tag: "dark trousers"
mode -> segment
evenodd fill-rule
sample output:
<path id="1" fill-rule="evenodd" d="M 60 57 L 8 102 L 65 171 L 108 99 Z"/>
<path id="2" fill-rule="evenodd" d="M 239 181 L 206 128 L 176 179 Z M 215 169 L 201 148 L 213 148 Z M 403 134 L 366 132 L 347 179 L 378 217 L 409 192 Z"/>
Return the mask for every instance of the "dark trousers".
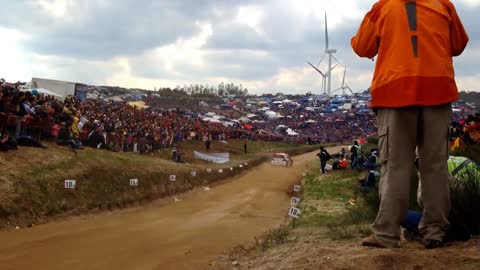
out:
<path id="1" fill-rule="evenodd" d="M 325 168 L 327 163 L 326 161 L 322 161 L 320 162 L 322 174 L 325 174 L 326 172 Z"/>

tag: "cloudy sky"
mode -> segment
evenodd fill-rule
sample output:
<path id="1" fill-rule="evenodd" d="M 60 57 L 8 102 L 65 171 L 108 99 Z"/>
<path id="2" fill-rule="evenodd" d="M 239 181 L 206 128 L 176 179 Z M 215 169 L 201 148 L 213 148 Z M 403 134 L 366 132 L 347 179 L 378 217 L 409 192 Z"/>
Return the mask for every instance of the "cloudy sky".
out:
<path id="1" fill-rule="evenodd" d="M 151 89 L 155 87 L 180 85 L 194 83 L 215 85 L 223 81 L 244 84 L 251 93 L 274 92 L 281 91 L 289 93 L 311 91 L 320 93 L 321 77 L 305 64 L 306 60 L 318 64 L 323 54 L 324 46 L 324 13 L 327 12 L 331 46 L 338 50 L 336 57 L 347 69 L 346 81 L 355 91 L 367 88 L 371 79 L 374 62 L 355 57 L 349 45 L 350 38 L 354 35 L 364 15 L 375 1 L 371 0 L 161 0 L 0 0 L 1 5 L 0 16 L 0 76 L 10 81 L 28 81 L 33 77 L 40 77 L 99 85 L 108 85 Z M 455 0 L 457 9 L 471 38 L 467 51 L 455 60 L 457 81 L 461 90 L 480 90 L 480 0 Z M 344 68 L 335 68 L 332 85 L 334 89 L 340 86 Z"/>

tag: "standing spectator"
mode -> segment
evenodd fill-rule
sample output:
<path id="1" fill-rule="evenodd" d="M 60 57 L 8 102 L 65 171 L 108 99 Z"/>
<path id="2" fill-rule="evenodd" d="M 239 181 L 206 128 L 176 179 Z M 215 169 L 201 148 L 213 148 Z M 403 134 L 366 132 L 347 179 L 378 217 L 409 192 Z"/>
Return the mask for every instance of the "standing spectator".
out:
<path id="1" fill-rule="evenodd" d="M 428 249 L 442 246 L 446 230 L 449 224 L 447 217 L 450 209 L 447 160 L 448 156 L 448 129 L 452 113 L 451 103 L 459 97 L 455 80 L 452 57 L 460 55 L 464 50 L 468 42 L 468 36 L 452 2 L 447 0 L 427 1 L 396 1 L 379 0 L 365 17 L 356 35 L 351 42 L 354 51 L 360 56 L 372 59 L 377 56 L 375 71 L 371 86 L 372 106 L 377 114 L 380 158 L 382 169 L 379 191 L 381 200 L 377 217 L 371 228 L 373 234 L 362 241 L 362 245 L 380 247 L 399 247 L 400 233 L 400 223 L 407 213 L 409 202 L 410 181 L 413 168 L 412 160 L 415 155 L 415 147 L 418 146 L 420 160 L 419 167 L 424 198 L 423 217 L 419 227 L 423 237 L 423 244 Z"/>
<path id="2" fill-rule="evenodd" d="M 350 150 L 351 156 L 351 167 L 353 168 L 357 167 L 358 164 L 357 160 L 360 152 L 360 148 L 358 144 L 358 141 L 354 141 L 354 145 L 352 146 Z"/>
<path id="3" fill-rule="evenodd" d="M 330 159 L 330 155 L 329 154 L 322 145 L 320 148 L 320 153 L 317 154 L 320 160 L 320 166 L 322 174 L 325 174 L 326 172 L 325 168 L 328 160 Z"/>

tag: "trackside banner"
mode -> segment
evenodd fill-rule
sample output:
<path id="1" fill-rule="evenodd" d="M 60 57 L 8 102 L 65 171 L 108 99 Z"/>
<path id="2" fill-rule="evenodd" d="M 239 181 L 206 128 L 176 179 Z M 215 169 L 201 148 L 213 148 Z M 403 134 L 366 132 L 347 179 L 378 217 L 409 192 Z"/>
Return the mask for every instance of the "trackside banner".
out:
<path id="1" fill-rule="evenodd" d="M 229 153 L 205 153 L 194 151 L 194 155 L 195 159 L 205 160 L 210 162 L 223 164 L 229 162 Z"/>

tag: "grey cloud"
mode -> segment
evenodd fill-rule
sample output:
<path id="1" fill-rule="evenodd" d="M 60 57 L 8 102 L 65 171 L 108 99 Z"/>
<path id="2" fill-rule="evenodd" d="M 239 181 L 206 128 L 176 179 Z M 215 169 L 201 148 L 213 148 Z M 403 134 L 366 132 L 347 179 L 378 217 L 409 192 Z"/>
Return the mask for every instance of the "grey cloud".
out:
<path id="1" fill-rule="evenodd" d="M 26 51 L 32 51 L 42 55 L 54 55 L 70 60 L 57 60 L 48 63 L 55 77 L 61 75 L 72 80 L 76 78 L 90 82 L 102 81 L 117 71 L 114 66 L 102 66 L 98 72 L 92 72 L 97 69 L 93 63 L 83 61 L 89 59 L 99 62 L 118 56 L 127 56 L 134 75 L 147 78 L 186 81 L 205 80 L 209 77 L 227 77 L 233 80 L 269 80 L 282 69 L 307 67 L 305 61 L 318 62 L 324 53 L 324 40 L 323 19 L 308 15 L 304 17 L 293 17 L 290 8 L 281 1 L 185 0 L 123 0 L 111 1 L 77 0 L 78 6 L 72 15 L 81 14 L 78 22 L 60 24 L 58 20 L 41 13 L 26 3 L 26 1 L 8 1 L 8 8 L 0 9 L 0 26 L 16 29 L 31 35 L 23 44 Z M 198 34 L 200 30 L 197 22 L 208 23 L 212 25 L 213 34 L 202 49 L 206 54 L 202 68 L 191 63 L 176 63 L 174 75 L 164 69 L 163 64 L 143 56 L 149 50 L 173 43 L 180 38 L 189 38 Z M 350 48 L 350 39 L 356 31 L 361 20 L 347 20 L 330 31 L 330 45 L 338 50 L 336 57 L 349 67 L 348 76 L 357 83 L 360 77 L 373 71 L 373 62 L 357 57 Z M 480 6 L 468 7 L 457 3 L 457 9 L 471 37 L 471 41 L 465 55 L 456 60 L 457 75 L 466 76 L 475 74 L 478 63 L 478 56 L 474 56 L 468 49 L 479 48 L 480 42 Z M 263 7 L 264 17 L 259 23 L 263 33 L 258 33 L 250 27 L 239 24 L 234 20 L 239 7 L 250 3 Z M 373 1 L 360 1 L 357 5 L 366 11 L 370 8 Z M 269 54 L 260 54 L 256 52 L 266 52 Z"/>
<path id="2" fill-rule="evenodd" d="M 62 23 L 36 10 L 32 6 L 20 1 L 12 3 L 11 8 L 2 12 L 6 19 L 0 21 L 0 26 L 13 27 L 27 33 L 32 36 L 24 45 L 27 49 L 43 54 L 95 59 L 106 59 L 116 56 L 122 56 L 135 55 L 149 49 L 172 43 L 179 38 L 194 36 L 200 29 L 197 23 L 214 18 L 214 9 L 234 8 L 238 3 L 234 1 L 195 1 L 191 0 L 177 1 L 163 0 L 159 1 L 141 0 L 103 1 L 99 4 L 92 0 L 77 1 L 73 16 L 80 15 L 80 21 L 73 23 Z"/>

